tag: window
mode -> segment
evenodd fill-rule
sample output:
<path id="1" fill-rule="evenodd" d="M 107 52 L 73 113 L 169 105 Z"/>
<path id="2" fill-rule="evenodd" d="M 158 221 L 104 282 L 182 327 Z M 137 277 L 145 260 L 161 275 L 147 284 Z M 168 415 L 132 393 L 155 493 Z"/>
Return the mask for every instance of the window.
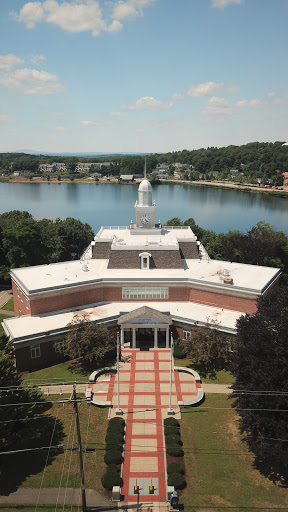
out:
<path id="1" fill-rule="evenodd" d="M 27 297 L 25 297 L 26 303 L 26 309 L 29 309 L 29 306 Z"/>
<path id="2" fill-rule="evenodd" d="M 181 339 L 186 339 L 190 338 L 191 334 L 191 331 L 188 331 L 183 329 L 183 338 Z"/>
<path id="3" fill-rule="evenodd" d="M 23 301 L 23 295 L 21 289 L 20 291 L 20 299 L 22 303 Z"/>
<path id="4" fill-rule="evenodd" d="M 41 357 L 41 353 L 40 346 L 39 344 L 37 345 L 31 346 L 30 349 L 31 359 L 37 358 Z"/>
<path id="5" fill-rule="evenodd" d="M 168 299 L 168 287 L 122 287 L 122 299 Z"/>
<path id="6" fill-rule="evenodd" d="M 148 259 L 147 257 L 143 257 L 142 264 L 142 268 L 148 268 Z"/>
<path id="7" fill-rule="evenodd" d="M 17 297 L 19 298 L 20 297 L 19 288 L 18 286 L 17 288 Z"/>
<path id="8" fill-rule="evenodd" d="M 141 269 L 149 269 L 149 260 L 151 256 L 151 254 L 147 252 L 142 252 L 144 253 L 140 253 L 139 255 L 141 259 L 140 265 L 141 263 Z"/>

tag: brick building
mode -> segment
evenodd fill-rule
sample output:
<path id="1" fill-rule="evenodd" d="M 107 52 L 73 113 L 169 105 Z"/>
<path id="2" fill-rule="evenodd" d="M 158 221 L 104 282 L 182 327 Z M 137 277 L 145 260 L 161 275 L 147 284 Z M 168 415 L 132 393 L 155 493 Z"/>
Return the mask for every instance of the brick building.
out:
<path id="1" fill-rule="evenodd" d="M 122 343 L 130 342 L 132 348 L 144 347 L 169 347 L 169 331 L 173 332 L 175 337 L 184 338 L 189 336 L 192 329 L 200 325 L 209 325 L 233 336 L 236 332 L 235 324 L 238 318 L 245 313 L 254 313 L 257 308 L 256 302 L 259 296 L 269 293 L 278 283 L 280 275 L 279 269 L 212 260 L 189 227 L 168 227 L 154 221 L 156 204 L 152 199 L 152 188 L 145 174 L 138 188 L 138 199 L 135 204 L 135 221 L 124 227 L 102 227 L 80 260 L 11 270 L 12 285 L 16 318 L 8 318 L 3 321 L 4 330 L 14 344 L 17 369 L 21 371 L 48 365 L 58 360 L 57 343 L 61 343 L 75 315 L 84 315 L 92 321 L 119 329 Z"/>

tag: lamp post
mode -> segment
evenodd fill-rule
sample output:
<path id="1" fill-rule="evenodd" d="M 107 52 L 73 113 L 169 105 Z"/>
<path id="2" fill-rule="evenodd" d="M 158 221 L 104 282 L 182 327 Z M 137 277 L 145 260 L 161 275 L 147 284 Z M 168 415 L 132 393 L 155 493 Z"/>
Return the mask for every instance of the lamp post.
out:
<path id="1" fill-rule="evenodd" d="M 174 345 L 172 333 L 170 338 L 171 342 L 170 343 L 171 347 L 170 364 L 170 381 L 169 400 L 169 407 L 167 410 L 167 416 L 174 415 L 174 412 L 172 408 L 172 375 L 173 359 L 173 355 Z"/>
<path id="2" fill-rule="evenodd" d="M 118 406 L 116 410 L 116 415 L 123 415 L 123 412 L 121 408 L 120 407 L 120 391 L 119 372 L 119 332 L 117 332 L 117 402 Z"/>

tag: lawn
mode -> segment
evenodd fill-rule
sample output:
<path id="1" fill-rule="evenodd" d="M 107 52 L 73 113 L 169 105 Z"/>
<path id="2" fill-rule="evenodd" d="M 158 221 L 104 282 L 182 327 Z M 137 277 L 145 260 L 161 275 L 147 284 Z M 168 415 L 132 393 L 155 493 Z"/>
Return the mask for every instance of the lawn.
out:
<path id="1" fill-rule="evenodd" d="M 57 383 L 61 384 L 67 382 L 87 382 L 89 375 L 84 373 L 76 367 L 75 361 L 67 361 L 62 363 L 32 372 L 23 376 L 25 382 L 33 383 L 38 385 L 42 384 Z"/>
<path id="2" fill-rule="evenodd" d="M 220 370 L 215 373 L 215 376 L 206 375 L 206 376 L 200 374 L 200 379 L 201 377 L 202 382 L 206 383 L 225 384 L 231 384 L 235 381 L 233 376 L 229 371 L 225 370 Z M 176 366 L 187 367 L 193 368 L 193 364 L 192 364 L 190 359 L 174 359 L 174 365 Z"/>
<path id="3" fill-rule="evenodd" d="M 181 430 L 181 435 L 185 457 L 187 488 L 181 497 L 184 508 L 190 512 L 222 512 L 230 508 L 237 512 L 241 510 L 266 512 L 273 507 L 288 510 L 288 497 L 286 489 L 272 483 L 253 468 L 253 456 L 241 440 L 237 426 L 237 419 L 235 411 L 230 409 L 231 401 L 225 395 L 213 394 L 207 396 L 205 402 L 199 407 L 182 411 Z"/>
<path id="4" fill-rule="evenodd" d="M 14 301 L 12 296 L 2 307 L 2 309 L 9 311 L 15 312 L 14 311 Z"/>
<path id="5" fill-rule="evenodd" d="M 52 446 L 60 444 L 65 448 L 60 453 L 56 451 L 44 471 L 47 450 L 43 452 L 29 452 L 23 455 L 17 453 L 17 465 L 13 455 L 6 461 L 2 479 L 1 486 L 5 488 L 14 488 L 19 486 L 23 488 L 56 487 L 70 487 L 80 486 L 78 453 L 75 416 L 72 403 L 53 403 L 47 414 L 52 414 L 60 423 L 59 433 L 63 426 L 64 436 L 52 437 Z M 108 417 L 108 410 L 90 406 L 84 402 L 79 408 L 80 425 L 83 451 L 84 465 L 85 483 L 87 489 L 94 489 L 103 493 L 103 488 L 101 484 L 101 478 L 104 468 L 104 455 L 105 439 Z M 46 437 L 45 446 L 49 446 L 54 424 L 54 420 L 50 424 L 50 430 L 45 433 Z M 63 401 L 63 397 L 53 396 L 51 400 L 56 401 L 59 397 Z"/>
<path id="6" fill-rule="evenodd" d="M 5 318 L 10 318 L 10 316 L 4 314 L 0 314 L 0 336 L 4 334 L 4 331 L 2 326 L 1 323 Z"/>

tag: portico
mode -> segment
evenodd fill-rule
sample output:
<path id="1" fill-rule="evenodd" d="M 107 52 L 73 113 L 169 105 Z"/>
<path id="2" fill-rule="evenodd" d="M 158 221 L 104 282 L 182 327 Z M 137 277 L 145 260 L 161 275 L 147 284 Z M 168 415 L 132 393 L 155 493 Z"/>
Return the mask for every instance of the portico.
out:
<path id="1" fill-rule="evenodd" d="M 152 308 L 144 306 L 128 313 L 120 313 L 118 324 L 120 327 L 120 334 L 121 346 L 124 347 L 125 343 L 130 342 L 130 348 L 134 349 L 138 348 L 142 349 L 157 348 L 170 348 L 170 327 L 173 322 L 169 313 L 162 313 Z"/>

